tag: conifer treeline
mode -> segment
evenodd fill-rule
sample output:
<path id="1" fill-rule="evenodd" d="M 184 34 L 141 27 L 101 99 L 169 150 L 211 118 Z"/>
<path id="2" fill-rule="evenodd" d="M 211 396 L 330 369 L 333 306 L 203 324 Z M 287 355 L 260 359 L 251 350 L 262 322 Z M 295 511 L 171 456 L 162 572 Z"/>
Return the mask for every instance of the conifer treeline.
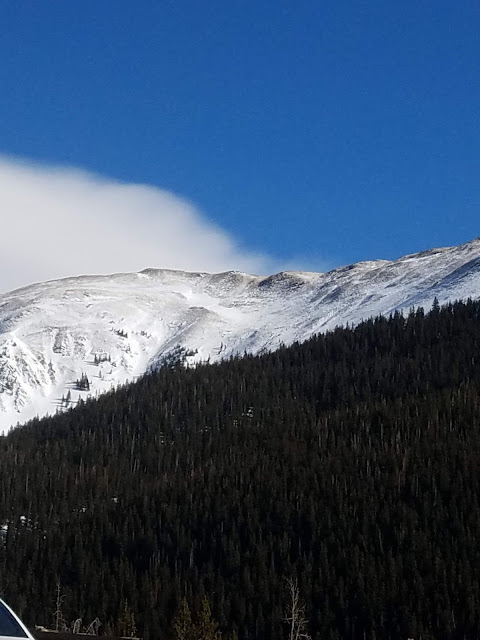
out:
<path id="1" fill-rule="evenodd" d="M 63 585 L 65 618 L 103 621 L 103 631 L 118 631 L 125 601 L 134 614 L 138 632 L 148 638 L 172 637 L 172 618 L 184 596 L 195 611 L 207 595 L 220 628 L 247 638 L 274 640 L 285 637 L 286 579 L 296 579 L 309 616 L 311 636 L 324 640 L 434 638 L 441 640 L 480 637 L 480 303 L 467 301 L 425 314 L 420 311 L 365 322 L 354 329 L 341 329 L 266 355 L 188 369 L 167 367 L 137 383 L 88 402 L 67 413 L 32 423 L 0 439 L 0 524 L 9 523 L 0 546 L 0 589 L 29 624 L 51 624 L 57 583 Z"/>

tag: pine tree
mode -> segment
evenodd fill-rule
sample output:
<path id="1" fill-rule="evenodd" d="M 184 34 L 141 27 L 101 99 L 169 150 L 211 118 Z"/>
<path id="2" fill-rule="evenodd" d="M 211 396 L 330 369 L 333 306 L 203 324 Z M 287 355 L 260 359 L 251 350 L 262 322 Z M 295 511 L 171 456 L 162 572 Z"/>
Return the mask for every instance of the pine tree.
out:
<path id="1" fill-rule="evenodd" d="M 209 602 L 206 596 L 202 601 L 199 613 L 196 622 L 194 632 L 195 636 L 195 640 L 221 640 L 222 636 L 218 628 L 217 622 L 213 619 Z"/>
<path id="2" fill-rule="evenodd" d="M 137 632 L 134 613 L 129 606 L 127 600 L 125 600 L 122 615 L 119 622 L 120 633 L 122 637 L 127 638 L 132 638 L 136 637 Z"/>
<path id="3" fill-rule="evenodd" d="M 178 611 L 173 622 L 173 627 L 176 640 L 194 640 L 195 628 L 193 623 L 190 609 L 186 599 L 182 598 Z"/>

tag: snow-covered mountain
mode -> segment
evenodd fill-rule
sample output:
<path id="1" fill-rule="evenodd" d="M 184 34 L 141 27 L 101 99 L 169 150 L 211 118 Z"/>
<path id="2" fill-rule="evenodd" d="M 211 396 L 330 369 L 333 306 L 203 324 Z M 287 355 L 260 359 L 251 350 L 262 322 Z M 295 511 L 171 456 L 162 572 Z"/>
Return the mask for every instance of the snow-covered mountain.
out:
<path id="1" fill-rule="evenodd" d="M 369 317 L 418 306 L 429 308 L 435 296 L 442 303 L 459 299 L 480 298 L 480 242 L 480 238 L 461 246 L 430 250 L 391 261 L 377 260 L 339 268 L 328 273 L 284 272 L 266 278 L 234 272 L 214 274 L 148 269 L 139 273 L 76 277 L 32 285 L 0 296 L 0 431 L 36 415 L 42 416 L 72 405 L 81 397 L 98 393 L 141 375 L 147 370 L 182 352 L 190 364 L 209 359 L 213 361 L 246 351 L 256 353 L 293 342 L 347 323 L 354 324 Z M 83 377 L 89 380 L 90 390 L 81 390 L 77 382 Z"/>

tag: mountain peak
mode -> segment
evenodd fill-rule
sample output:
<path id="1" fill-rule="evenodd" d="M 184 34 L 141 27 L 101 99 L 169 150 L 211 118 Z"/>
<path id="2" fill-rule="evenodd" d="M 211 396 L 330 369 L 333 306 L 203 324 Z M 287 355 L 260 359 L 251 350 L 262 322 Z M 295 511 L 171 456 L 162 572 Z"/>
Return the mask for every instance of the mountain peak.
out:
<path id="1" fill-rule="evenodd" d="M 307 338 L 315 333 L 329 330 L 339 325 L 353 325 L 369 317 L 418 306 L 430 307 L 435 297 L 441 304 L 453 300 L 480 297 L 480 237 L 460 246 L 427 250 L 392 261 L 382 260 L 367 261 L 341 267 L 326 273 L 286 271 L 265 277 L 233 271 L 215 274 L 149 268 L 136 273 L 76 276 L 32 285 L 0 295 L 0 430 L 35 416 L 64 410 L 89 394 L 101 393 L 120 383 L 134 379 L 150 369 L 179 357 L 191 364 L 204 360 L 214 361 L 245 352 L 257 353 Z"/>

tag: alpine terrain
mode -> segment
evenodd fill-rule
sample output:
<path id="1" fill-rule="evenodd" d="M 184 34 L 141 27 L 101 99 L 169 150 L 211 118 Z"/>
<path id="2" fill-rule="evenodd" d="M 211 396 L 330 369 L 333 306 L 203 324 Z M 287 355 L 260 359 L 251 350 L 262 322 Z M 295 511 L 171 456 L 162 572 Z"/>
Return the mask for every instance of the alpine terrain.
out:
<path id="1" fill-rule="evenodd" d="M 428 309 L 436 298 L 440 304 L 456 300 L 480 297 L 480 238 L 460 246 L 435 249 L 403 257 L 395 261 L 376 260 L 339 268 L 327 273 L 289 272 L 263 277 L 234 272 L 215 274 L 148 269 L 138 273 L 75 277 L 33 285 L 0 295 L 0 431 L 36 416 L 51 414 L 74 405 L 80 398 L 106 391 L 163 364 L 181 359 L 190 364 L 208 360 L 213 361 L 244 353 L 259 353 L 330 330 L 340 325 L 355 324 L 366 318 L 422 306 Z"/>

